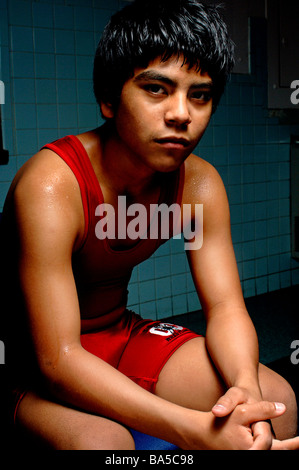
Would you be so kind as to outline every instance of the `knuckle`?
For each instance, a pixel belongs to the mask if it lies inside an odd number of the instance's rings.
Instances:
[[[276,409],[274,403],[264,401],[262,402],[261,403],[261,409],[265,414],[270,413],[272,413],[271,414],[276,412]]]
[[[240,421],[241,422],[247,422],[248,409],[246,405],[244,404],[240,404],[235,408],[234,412],[236,416]]]
[[[241,416],[245,417],[247,415],[248,411],[247,407],[244,405],[240,405],[238,408],[240,415]]]

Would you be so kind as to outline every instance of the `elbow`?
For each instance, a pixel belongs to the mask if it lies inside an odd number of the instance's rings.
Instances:
[[[68,380],[68,374],[71,369],[71,364],[76,362],[74,358],[77,347],[72,347],[68,345],[60,348],[55,354],[51,353],[39,355],[38,360],[39,369],[43,380],[47,388],[54,392],[65,388],[66,384]]]

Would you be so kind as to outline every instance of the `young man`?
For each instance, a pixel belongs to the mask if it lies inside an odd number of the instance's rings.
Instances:
[[[255,332],[244,305],[231,239],[228,203],[222,181],[213,167],[191,153],[202,136],[217,105],[233,63],[231,42],[216,9],[205,7],[195,0],[138,0],[113,17],[101,40],[95,57],[94,78],[95,94],[106,122],[103,127],[77,136],[69,136],[46,146],[19,171],[9,192],[4,212],[2,245],[9,260],[5,272],[19,306],[5,310],[10,338],[5,339],[8,364],[14,386],[14,412],[16,428],[20,436],[56,449],[133,449],[134,444],[129,427],[165,439],[184,449],[255,449],[299,448],[296,432],[296,404],[292,390],[284,380],[258,363],[258,346]],[[203,230],[203,245],[187,251],[190,266],[207,320],[207,334],[205,339],[182,327],[144,320],[126,309],[127,287],[133,267],[150,256],[166,240],[150,236],[152,220],[150,208],[153,204],[177,205],[183,210],[166,222],[176,227]],[[127,230],[135,215],[133,203],[145,209],[146,218],[145,229],[137,239]],[[203,223],[196,208],[199,203],[203,205]],[[272,434],[270,423],[271,418],[277,439]]]

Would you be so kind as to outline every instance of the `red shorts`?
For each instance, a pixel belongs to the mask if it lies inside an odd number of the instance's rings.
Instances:
[[[81,334],[81,343],[83,348],[108,363],[131,379],[137,384],[149,391],[153,393],[160,373],[164,365],[174,352],[183,344],[189,340],[201,336],[186,328],[161,321],[144,320],[138,315],[128,310],[118,323],[106,329],[90,333]],[[20,402],[26,392],[20,391],[15,393],[15,405],[14,416],[16,416],[17,409]]]
[[[88,351],[104,360],[141,386],[147,390],[154,392],[157,381],[161,370],[174,351],[187,341],[199,335],[186,328],[161,321],[144,320],[138,315],[128,310],[127,313],[116,325],[102,331],[81,335],[81,345]]]

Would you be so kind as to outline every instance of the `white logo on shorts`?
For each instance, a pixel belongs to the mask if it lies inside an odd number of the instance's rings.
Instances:
[[[183,327],[167,323],[161,323],[156,326],[151,328],[149,331],[151,333],[156,335],[165,336],[169,336],[173,334],[175,330],[183,330]]]

